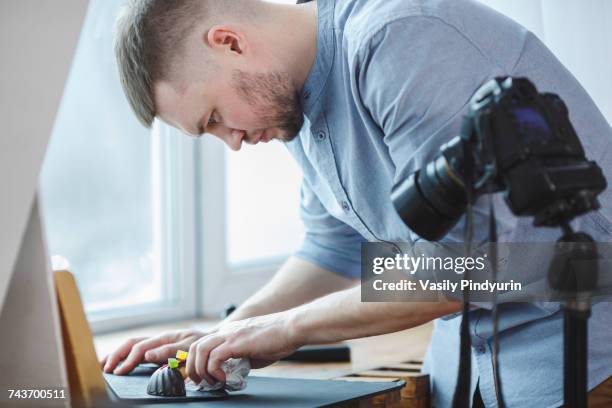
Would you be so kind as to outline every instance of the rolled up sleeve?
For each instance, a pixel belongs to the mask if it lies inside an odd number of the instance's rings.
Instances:
[[[360,277],[360,247],[363,237],[349,225],[334,217],[327,211],[313,191],[305,179],[301,188],[301,198],[300,213],[305,229],[305,235],[301,248],[293,255],[311,262],[323,268],[348,278],[356,279]]]

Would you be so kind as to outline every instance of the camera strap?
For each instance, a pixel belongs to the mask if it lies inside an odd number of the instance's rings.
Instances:
[[[470,309],[469,296],[469,290],[467,286],[463,289],[462,298],[463,303],[462,312],[462,319],[460,329],[460,357],[458,371],[457,381],[454,393],[452,407],[455,408],[469,408],[470,402],[471,372],[471,340],[469,330],[469,313]],[[473,236],[473,210],[472,206],[473,190],[473,173],[474,165],[473,158],[470,152],[469,140],[462,138],[465,171],[466,209],[466,218],[464,234],[464,239],[466,256],[470,256]],[[470,270],[465,272],[465,279],[469,279]]]
[[[504,408],[505,405],[503,399],[500,379],[499,376],[499,364],[498,360],[499,348],[499,338],[498,334],[499,326],[499,320],[497,296],[497,289],[493,291],[492,308],[493,332],[493,340],[492,361],[496,399],[500,408]],[[489,184],[489,192],[488,196],[489,204],[489,238],[490,248],[489,257],[491,264],[491,277],[493,282],[497,282],[498,275],[497,272],[498,263],[497,244],[498,239],[497,234],[497,224],[496,220],[493,193]]]

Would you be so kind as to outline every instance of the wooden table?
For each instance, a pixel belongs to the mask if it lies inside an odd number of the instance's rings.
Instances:
[[[250,374],[271,377],[323,379],[334,379],[346,381],[392,381],[403,380],[408,383],[400,392],[375,398],[371,401],[350,406],[369,407],[384,407],[421,408],[429,406],[429,381],[427,376],[419,374],[420,364],[415,362],[422,361],[431,335],[432,324],[428,324],[404,331],[386,335],[347,341],[351,348],[351,363],[312,363],[278,362],[266,368],[255,370]],[[98,355],[102,356],[113,350],[128,338],[155,334],[165,331],[184,328],[192,328],[205,329],[213,325],[214,321],[198,320],[177,323],[151,326],[125,331],[95,336],[95,344]]]

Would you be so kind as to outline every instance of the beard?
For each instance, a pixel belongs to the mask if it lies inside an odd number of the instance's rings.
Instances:
[[[243,99],[253,108],[253,112],[260,118],[261,122],[266,124],[266,128],[278,128],[282,133],[276,138],[285,142],[293,140],[298,134],[303,125],[303,111],[298,93],[292,85],[289,74],[280,72],[264,73],[249,73],[236,69],[232,74],[232,85]]]

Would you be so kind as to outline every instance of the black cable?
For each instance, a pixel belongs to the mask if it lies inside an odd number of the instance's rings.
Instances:
[[[454,393],[452,407],[455,408],[469,408],[470,402],[471,374],[471,340],[469,330],[469,315],[470,309],[468,284],[462,291],[463,296],[462,319],[460,329],[460,356],[457,381]],[[466,256],[471,256],[471,246],[473,238],[473,210],[472,206],[473,192],[473,159],[470,153],[470,148],[468,140],[464,140],[463,143],[466,199],[467,203],[466,210],[466,218],[464,238]],[[465,273],[464,279],[469,280],[470,272],[468,268]]]
[[[469,408],[471,377],[471,340],[469,330],[469,313],[470,309],[469,296],[469,289],[467,287],[463,289],[463,297],[462,318],[460,330],[460,358],[458,372],[458,378],[453,399],[453,408]],[[466,215],[466,237],[471,236],[472,224],[472,211],[471,204],[468,204]],[[471,237],[470,241],[466,241],[467,256],[469,257]],[[465,279],[469,279],[469,271],[466,271]]]
[[[496,157],[492,148],[494,145],[494,140],[492,140],[492,132],[487,132],[484,142],[488,148],[485,151],[485,155],[486,167],[492,170],[486,183],[489,209],[489,225],[488,238],[490,249],[491,278],[495,286],[492,296],[492,319],[493,323],[492,332],[493,341],[492,352],[492,360],[494,381],[495,395],[499,408],[505,407],[501,385],[499,367],[499,313],[497,297],[498,267],[498,250],[497,245],[498,241],[497,226],[497,222],[495,213],[494,196],[495,191],[494,186],[494,181],[497,167]]]
[[[499,363],[498,359],[499,351],[499,338],[498,334],[499,326],[499,318],[497,298],[497,286],[493,292],[492,307],[493,333],[493,355],[492,357],[495,393],[499,408],[504,408],[504,404],[502,391],[499,372]],[[497,247],[497,227],[493,196],[491,189],[489,185],[489,234],[490,250],[491,274],[493,283],[496,284],[498,277],[497,268],[498,264]]]

